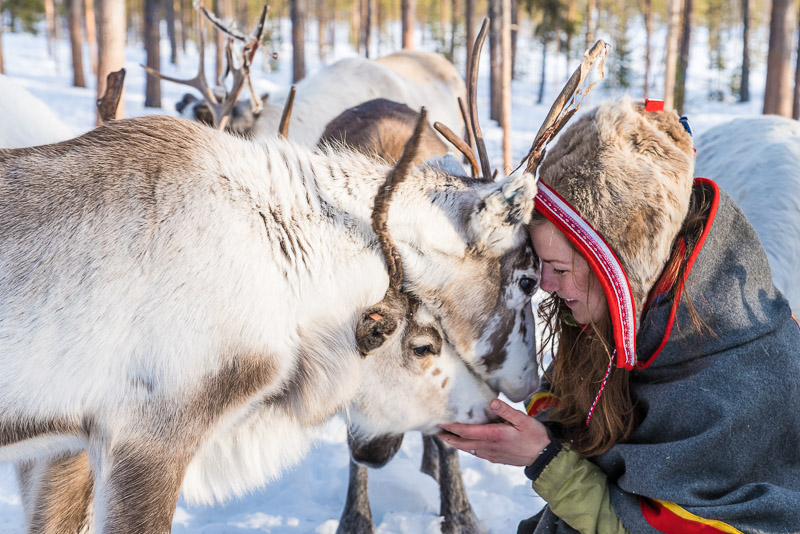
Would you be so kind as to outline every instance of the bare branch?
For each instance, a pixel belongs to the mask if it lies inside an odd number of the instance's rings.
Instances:
[[[118,71],[109,73],[106,82],[106,90],[103,96],[97,100],[96,105],[101,122],[106,122],[115,119],[117,110],[122,93],[125,75],[125,68]]]
[[[466,157],[470,164],[472,171],[472,176],[475,177],[480,173],[480,168],[478,162],[472,149],[467,143],[467,142],[459,138],[452,130],[442,123],[438,121],[434,123],[433,127],[462,153]]]
[[[596,63],[598,64],[598,74],[601,80],[603,76],[603,67],[605,59],[610,50],[610,45],[599,39],[584,55],[581,64],[572,75],[553,104],[537,134],[529,152],[520,164],[527,162],[526,171],[534,175],[544,155],[547,142],[560,132],[573,115],[577,112],[586,96],[597,82],[592,83],[581,93],[579,89],[588,74]],[[576,94],[581,94],[581,99],[576,103]]]
[[[293,107],[293,104],[296,92],[296,85],[292,85],[283,110],[279,125],[279,133],[283,138],[288,138],[289,128],[289,124]]]

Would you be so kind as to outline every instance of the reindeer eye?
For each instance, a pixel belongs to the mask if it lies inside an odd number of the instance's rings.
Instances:
[[[527,277],[522,277],[519,283],[520,287],[525,294],[529,296],[534,292],[536,285],[535,281],[531,278]]]
[[[428,354],[432,354],[433,353],[433,349],[431,345],[429,344],[430,345],[419,346],[412,349],[414,353],[418,356],[424,356]]]

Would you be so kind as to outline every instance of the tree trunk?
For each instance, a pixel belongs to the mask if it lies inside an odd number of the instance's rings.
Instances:
[[[683,113],[685,101],[686,83],[686,79],[688,68],[690,46],[693,4],[693,0],[684,0],[683,21],[681,35],[681,40],[679,60],[678,64],[676,85],[675,108],[679,114]]]
[[[587,0],[587,8],[586,15],[587,25],[585,45],[585,49],[589,49],[595,43],[596,23],[597,0]]]
[[[374,13],[374,0],[364,0],[365,4],[365,23],[364,42],[365,58],[371,58],[371,46],[373,39],[373,35],[374,27],[373,23]]]
[[[124,0],[97,0],[97,32],[98,52],[97,95],[98,99],[105,94],[107,75],[124,67],[125,55],[126,17],[125,4]],[[124,91],[117,109],[116,118],[122,118],[124,114]]]
[[[354,1],[350,3],[350,29],[349,40],[354,49],[358,50],[360,53],[361,39],[361,17],[360,2]]]
[[[787,117],[792,117],[792,107],[793,93],[791,85],[791,60],[794,29],[796,23],[795,19],[794,2],[790,0],[773,0],[770,27],[769,48],[767,60],[767,73],[763,113],[779,115]]]
[[[178,0],[178,17],[180,21],[180,35],[181,49],[184,54],[186,54],[186,50],[188,38],[188,35],[191,25],[189,21],[190,17],[189,10],[185,9],[185,0]]]
[[[52,58],[55,54],[55,28],[56,24],[54,0],[44,0],[44,9],[46,24],[47,47],[48,55]]]
[[[519,11],[520,9],[519,0],[511,0],[511,78],[516,80],[516,72],[517,44],[519,32]]]
[[[452,62],[456,61],[455,60],[455,56],[456,38],[458,22],[458,0],[451,0],[451,7],[450,34],[449,55],[448,59]]]
[[[649,90],[651,69],[651,48],[652,26],[653,13],[652,6],[652,0],[645,0],[644,20],[645,24],[645,30],[646,34],[645,39],[645,61],[644,84],[644,98],[648,98],[649,94]]]
[[[166,22],[168,37],[170,44],[170,63],[177,66],[178,60],[178,50],[176,32],[176,25],[174,0],[164,0],[164,10]]]
[[[511,36],[511,0],[502,0],[501,57],[502,61],[501,92],[501,123],[503,130],[503,152],[504,172],[507,176],[513,168],[512,159],[512,142],[511,137],[512,133],[511,104],[512,55]]]
[[[227,36],[222,32],[214,30],[216,34],[216,84],[224,85],[222,78],[225,73],[225,50],[227,43]],[[220,19],[226,22],[230,22],[234,17],[232,0],[215,0],[214,5],[214,14]]]
[[[567,0],[568,3],[566,16],[565,37],[565,52],[567,71],[565,79],[569,78],[571,74],[569,61],[572,50],[572,39],[576,15],[576,0]]]
[[[680,13],[682,8],[682,0],[668,0],[667,11],[667,34],[665,66],[665,77],[664,100],[666,109],[674,109],[675,88],[678,46],[680,17]]]
[[[83,70],[82,51],[83,44],[82,31],[82,0],[67,0],[68,6],[68,23],[70,38],[72,57],[73,83],[74,87],[87,87]]]
[[[375,16],[374,19],[374,29],[377,41],[375,51],[376,57],[383,55],[383,49],[386,25],[385,24],[385,19],[386,15],[385,13],[384,2],[378,1],[374,3]]]
[[[742,61],[741,79],[740,88],[740,102],[749,102],[749,84],[750,66],[749,45],[750,23],[750,0],[742,0],[743,26],[743,38]]]
[[[501,49],[500,51],[502,26],[502,0],[489,0],[489,15],[490,19],[489,30],[490,74],[490,119],[500,121],[501,115],[501,83],[502,77],[500,61]]]
[[[469,72],[471,59],[471,52],[476,38],[475,29],[475,8],[476,0],[465,0],[465,24],[466,56],[466,72]]]
[[[315,8],[317,23],[317,37],[318,59],[321,64],[325,64],[326,50],[327,44],[326,39],[327,17],[328,19],[327,6],[325,0],[316,0],[315,4]]]
[[[159,28],[161,9],[161,0],[145,0],[144,27],[144,42],[147,66],[156,71],[160,71],[160,33]],[[160,78],[147,74],[146,77],[145,100],[145,107],[161,108]],[[172,0],[164,0],[168,2]]]
[[[306,0],[291,0],[292,43],[293,51],[292,59],[293,73],[292,82],[296,83],[305,77],[306,73],[305,68],[305,54],[304,50],[306,17],[307,13],[306,8]]]
[[[547,41],[543,39],[542,42],[542,53],[541,70],[540,83],[537,100],[537,104],[542,104],[544,97],[546,67],[547,49]]]
[[[416,0],[401,0],[402,37],[402,48],[409,49],[414,49],[414,30],[416,22]]]
[[[800,119],[800,27],[798,27],[798,45],[796,57],[795,74],[795,82],[793,96],[793,109],[792,116],[795,120]]]
[[[330,45],[331,52],[334,53],[336,44],[336,35],[337,9],[336,0],[331,0],[330,7],[330,11],[328,37],[328,41]]]
[[[251,25],[248,16],[248,0],[236,0],[235,5],[235,16],[237,21],[240,28],[247,28],[251,27]]]
[[[3,25],[0,19],[0,74],[4,74],[3,51],[2,47],[2,43]],[[2,18],[3,9],[2,4],[2,0],[0,0],[0,18]]]
[[[98,61],[96,23],[95,8],[94,0],[84,0],[84,5],[86,40],[89,50],[91,66],[93,75],[97,75]]]

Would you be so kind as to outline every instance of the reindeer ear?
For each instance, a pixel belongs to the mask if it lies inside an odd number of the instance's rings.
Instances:
[[[502,179],[481,187],[478,191],[478,198],[469,219],[469,229],[473,246],[476,250],[494,252],[499,254],[516,245],[517,231],[521,225],[527,225],[530,221],[534,206],[534,198],[537,188],[534,176],[527,172]]]
[[[403,312],[388,306],[383,303],[379,303],[365,311],[359,319],[356,328],[356,341],[360,353],[363,359],[382,345],[397,329]]]

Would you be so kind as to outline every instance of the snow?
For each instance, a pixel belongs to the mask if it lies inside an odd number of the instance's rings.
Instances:
[[[335,418],[324,427],[319,443],[301,464],[270,485],[242,499],[214,507],[188,507],[181,499],[174,517],[173,531],[177,533],[198,532],[210,534],[255,532],[335,534],[345,497],[348,478],[348,453],[343,419]],[[94,126],[95,88],[72,88],[68,42],[56,43],[57,61],[48,57],[44,37],[15,33],[3,33],[3,48],[7,80],[0,79],[0,95],[11,101],[0,102],[0,133],[22,120],[40,124],[42,143],[88,130]],[[396,457],[383,469],[370,471],[370,492],[374,521],[378,533],[438,533],[440,525],[438,488],[433,480],[419,471],[422,447],[419,434],[408,435]],[[534,493],[521,468],[492,464],[462,453],[460,457],[466,488],[476,515],[488,533],[514,532],[519,521],[537,512],[544,502]],[[540,55],[539,46],[523,30],[519,48],[518,69],[522,76],[512,84],[513,158],[518,162],[526,153],[553,99],[578,61],[550,58],[545,104],[536,105]],[[735,117],[760,114],[763,96],[764,58],[753,57],[751,103],[709,102],[704,97],[716,76],[708,66],[707,40],[701,27],[694,35],[686,111],[697,133]],[[162,109],[144,109],[144,55],[140,46],[132,46],[127,50],[125,107],[127,117],[160,112],[177,115],[173,107],[187,88],[168,82],[162,82]],[[24,515],[12,467],[0,465],[0,532],[24,532]],[[479,85],[479,103],[481,122],[493,167],[502,166],[502,130],[488,118],[488,57],[483,57]],[[258,93],[288,88],[291,71],[289,44],[281,46],[277,71],[266,73],[257,59],[254,80]],[[188,79],[194,75],[197,55],[191,48],[178,67],[169,64],[168,42],[161,42],[163,73]],[[643,80],[641,56],[645,34],[632,22],[630,31],[634,80]],[[53,118],[33,100],[9,98],[2,88],[12,84],[20,86],[45,103],[59,119]],[[622,92],[600,83],[582,107],[587,110],[602,99],[621,96]],[[328,62],[355,53],[342,41],[328,58]],[[309,42],[306,48],[309,73],[315,69],[317,44]],[[650,96],[659,95],[664,69],[654,72]],[[733,37],[728,45],[729,56],[735,59],[739,45]],[[627,91],[634,97],[642,96],[641,82]],[[660,64],[661,47],[654,46],[654,65]],[[663,34],[655,34],[654,43],[663,42]],[[340,28],[336,35],[347,36],[346,28]],[[314,37],[318,33],[311,27],[306,34]],[[209,56],[206,72],[213,72]],[[432,46],[431,41],[420,43],[420,47]],[[88,52],[84,54],[84,64],[88,66]],[[381,53],[391,52],[385,45]]]

